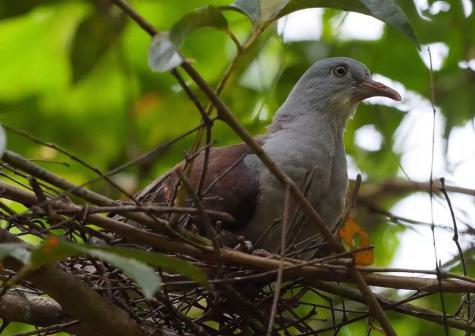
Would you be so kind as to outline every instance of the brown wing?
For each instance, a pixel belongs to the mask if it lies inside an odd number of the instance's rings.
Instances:
[[[257,173],[250,170],[244,162],[244,157],[252,152],[245,143],[232,146],[210,149],[207,168],[202,190],[203,202],[207,209],[227,212],[233,216],[237,223],[225,223],[225,228],[235,230],[243,228],[251,219],[254,214],[259,193]],[[137,195],[137,199],[143,203],[157,203],[168,204],[173,196],[178,180],[176,169],[182,168],[185,163],[182,162],[170,172],[153,182]],[[204,153],[201,153],[193,162],[193,168],[189,179],[195,190],[202,175]],[[258,139],[259,144],[262,144],[262,140]],[[191,203],[188,198],[186,204]]]

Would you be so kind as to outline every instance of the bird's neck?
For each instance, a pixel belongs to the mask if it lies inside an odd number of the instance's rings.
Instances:
[[[314,133],[324,130],[330,130],[336,135],[341,137],[347,124],[348,119],[352,117],[356,109],[356,105],[349,103],[343,98],[336,96],[326,99],[317,101],[312,99],[311,95],[298,95],[289,95],[289,97],[279,109],[274,117],[272,122],[268,129],[270,135],[285,130],[305,133],[310,132]]]

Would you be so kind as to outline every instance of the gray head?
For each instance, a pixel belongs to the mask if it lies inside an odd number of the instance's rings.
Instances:
[[[349,103],[357,103],[367,98],[375,96],[382,96],[397,100],[401,100],[400,96],[397,92],[381,83],[372,80],[369,69],[363,64],[353,59],[345,57],[335,57],[321,60],[316,62],[306,71],[297,84],[304,90],[312,91],[312,95],[321,100],[323,100],[337,96],[345,97]]]
[[[402,99],[396,91],[379,82],[372,80],[370,72],[365,65],[353,59],[345,57],[334,57],[320,60],[316,62],[307,70],[294,87],[286,101],[278,112],[269,131],[275,130],[287,122],[291,122],[303,114],[315,113],[326,114],[340,121],[343,126],[355,110],[358,103],[367,98],[377,96],[384,96],[398,101]]]

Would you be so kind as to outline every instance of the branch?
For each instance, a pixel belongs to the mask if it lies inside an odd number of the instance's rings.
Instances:
[[[44,296],[22,293],[18,291],[10,290],[0,298],[0,318],[5,321],[18,322],[36,326],[40,326],[50,328],[54,328],[55,331],[66,331],[81,336],[100,336],[100,334],[93,331],[82,323],[76,320],[64,322],[68,320],[59,304],[51,298]],[[35,330],[36,334],[40,330]]]
[[[9,151],[5,151],[2,158],[3,161],[16,168],[22,170],[39,179],[41,179],[55,186],[73,194],[96,205],[105,206],[119,206],[121,203],[83,187],[79,186],[45,170],[17,153]],[[155,231],[165,233],[174,236],[179,236],[184,240],[188,241],[187,237],[182,237],[180,233],[172,230],[164,220],[146,214],[129,212],[122,215],[127,218],[140,223],[146,227],[150,228]],[[205,244],[209,244],[208,240],[198,235],[190,235],[191,238]],[[36,205],[42,207],[55,199],[49,199]]]
[[[88,213],[85,219],[88,223],[99,226],[108,231],[116,233],[131,243],[146,244],[158,249],[174,253],[180,253],[201,259],[210,260],[215,254],[214,248],[210,246],[197,248],[184,242],[168,239],[156,234],[117,220],[95,214]],[[330,281],[353,282],[347,267],[331,264],[319,263],[318,261],[300,262],[294,260],[285,262],[284,267],[286,278],[299,277],[306,279],[317,278]],[[390,288],[420,290],[431,292],[438,292],[438,283],[436,279],[376,274],[363,274],[363,278],[371,285]],[[221,256],[224,263],[250,267],[262,271],[275,271],[279,268],[280,260],[273,259],[247,254],[227,248],[220,248]],[[33,193],[15,188],[0,180],[0,196],[9,199],[31,206],[35,205],[38,200]],[[461,279],[446,279],[441,282],[443,292],[467,292],[475,293],[475,280]],[[51,204],[52,208],[59,213],[76,213],[83,208],[75,204],[56,201]],[[382,272],[386,269],[368,268],[369,272]],[[358,268],[364,272],[366,268]]]
[[[405,303],[402,304],[396,301],[394,301],[378,296],[378,299],[382,304],[384,308],[397,312],[434,322],[441,325],[444,325],[444,316],[442,313],[432,310],[415,306],[411,304]],[[312,282],[312,286],[318,288],[327,292],[335,294],[360,303],[365,303],[365,298],[357,291],[353,289],[339,285],[336,285],[321,281],[315,278]],[[446,317],[445,323],[451,327],[462,330],[471,331],[475,331],[475,325],[462,321],[458,318],[450,317]]]
[[[85,220],[89,223],[94,224],[119,235],[131,243],[146,244],[157,249],[212,261],[215,250],[211,247],[200,249],[186,243],[167,239],[155,234],[116,220],[90,213]],[[285,261],[283,270],[285,279],[302,277],[304,283],[323,289],[329,288],[329,292],[344,296],[359,302],[364,302],[364,296],[355,291],[340,285],[334,285],[320,280],[347,282],[352,281],[348,271],[343,267],[336,265],[318,264],[318,260],[299,264]],[[261,272],[249,277],[253,282],[257,278],[274,280],[278,269],[281,264],[280,260],[261,257],[247,254],[234,250],[223,248],[221,254],[222,261],[229,265],[240,265],[255,269]],[[419,290],[429,292],[437,292],[439,287],[437,279],[373,274],[365,274],[364,278],[370,285],[389,288]],[[0,180],[0,196],[32,205],[37,201],[36,196],[32,193],[15,188]],[[397,308],[390,306],[385,308],[439,323],[437,312],[427,314],[427,310],[411,305],[398,305]],[[448,292],[475,292],[475,283],[463,280],[449,279],[440,281],[442,290]],[[57,202],[52,204],[53,209],[79,209],[78,205],[66,204]],[[234,282],[247,281],[246,277],[229,278],[225,281]],[[460,327],[464,322],[460,322],[458,326],[451,324],[452,319],[447,319],[450,326],[467,330],[467,327]],[[393,301],[379,297],[379,301],[394,305]],[[188,285],[192,282],[185,281],[182,285]],[[384,268],[376,270],[382,272]]]
[[[8,290],[0,299],[0,318],[5,320],[19,322],[39,326],[48,326],[50,325],[64,322],[66,317],[63,312],[61,306],[55,301],[50,298],[18,292],[13,290]]]
[[[422,191],[423,192],[430,192],[431,186],[429,182],[423,182],[409,181],[398,178],[392,178],[380,183],[365,182],[362,186],[358,198],[363,199],[373,199],[381,196],[382,195],[395,193],[396,194]],[[458,193],[471,196],[475,196],[475,190],[472,189],[449,185],[445,185],[445,189],[447,192]],[[435,180],[432,187],[434,193],[441,193],[442,184]]]

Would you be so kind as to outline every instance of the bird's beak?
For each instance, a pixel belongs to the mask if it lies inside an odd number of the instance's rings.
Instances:
[[[359,102],[370,97],[381,96],[385,97],[390,98],[396,101],[401,101],[401,97],[399,93],[393,89],[387,86],[382,83],[375,81],[371,79],[365,79],[364,81],[356,85],[356,89],[352,97],[352,102]]]

